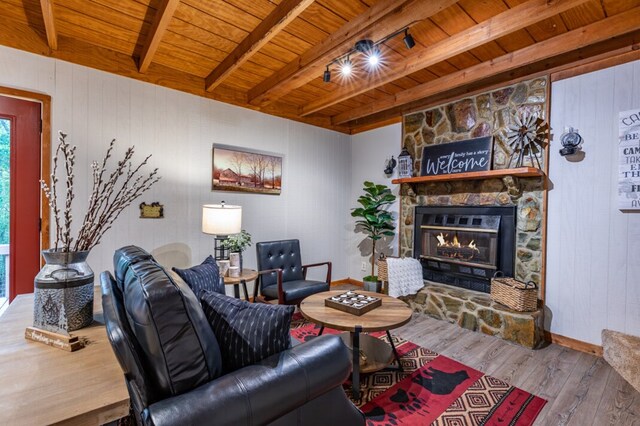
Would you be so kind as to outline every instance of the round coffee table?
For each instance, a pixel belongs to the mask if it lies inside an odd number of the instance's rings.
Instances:
[[[412,309],[405,303],[395,298],[377,293],[355,290],[357,294],[381,298],[382,305],[359,316],[326,306],[325,299],[334,296],[345,293],[344,290],[317,293],[304,299],[300,305],[300,311],[306,319],[321,326],[319,335],[323,333],[324,327],[345,331],[341,337],[352,351],[353,355],[353,364],[352,381],[354,398],[359,398],[359,373],[368,373],[387,368],[395,358],[398,369],[402,370],[400,360],[391,336],[389,330],[400,327],[410,321],[412,314]],[[362,333],[362,332],[386,331],[390,345],[381,340]]]

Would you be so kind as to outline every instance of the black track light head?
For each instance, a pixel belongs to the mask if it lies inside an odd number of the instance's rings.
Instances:
[[[363,39],[356,42],[354,47],[356,51],[361,53],[366,54],[372,50],[375,46],[375,44],[372,40],[368,39]]]
[[[415,45],[416,44],[415,41],[412,36],[408,33],[408,29],[405,29],[405,34],[403,40],[407,49],[412,49]]]
[[[327,66],[323,76],[323,80],[325,83],[329,83],[331,80],[331,71],[329,70],[329,66]]]

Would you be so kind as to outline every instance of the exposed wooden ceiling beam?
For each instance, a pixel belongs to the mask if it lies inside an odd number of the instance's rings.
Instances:
[[[589,73],[640,60],[640,42],[635,43],[616,50],[611,50],[603,54],[596,56],[582,59],[554,70],[550,70],[550,82],[554,82],[588,73]],[[637,40],[640,41],[640,36],[640,32],[636,32]]]
[[[390,66],[388,72],[379,74],[353,82],[333,92],[326,97],[313,102],[301,108],[301,115],[306,116],[388,83],[482,45],[568,10],[584,3],[589,0],[530,0],[525,3],[521,4],[439,42],[425,48]]]
[[[546,59],[563,54],[637,30],[640,19],[640,6],[626,12],[568,32],[489,61],[470,67],[409,89],[397,93],[388,97],[337,115],[332,120],[335,125],[342,124],[405,104],[491,77],[497,74],[512,70]]]
[[[360,129],[375,128],[375,123],[382,123],[391,118],[402,118],[403,115],[443,105],[466,97],[488,92],[525,80],[551,75],[560,71],[572,69],[577,66],[588,64],[592,64],[597,61],[622,55],[631,60],[639,58],[636,54],[640,51],[640,29],[632,32],[594,44],[582,48],[509,71],[493,75],[487,79],[435,94],[435,95],[405,104],[349,122],[349,126],[353,134],[360,132]]]
[[[48,46],[53,50],[57,50],[57,34],[55,24],[54,14],[53,9],[53,0],[40,0],[41,9],[44,22],[47,39]]]
[[[383,127],[398,123],[402,123],[403,119],[401,115],[390,117],[383,120],[352,127],[350,127],[350,134],[352,135]]]
[[[217,87],[224,79],[237,69],[266,44],[292,21],[310,5],[315,0],[284,0],[244,39],[240,42],[234,50],[207,76],[205,82],[207,91],[211,91]]]
[[[59,36],[58,49],[53,52],[42,39],[38,31],[23,23],[8,18],[2,21],[3,29],[0,33],[0,44],[18,49],[119,75],[226,103],[250,109],[257,110],[257,108],[247,104],[246,96],[240,92],[222,87],[214,92],[208,92],[204,90],[204,78],[173,69],[154,63],[145,74],[139,73],[135,59],[128,55],[91,44],[81,40],[63,36]],[[302,118],[298,116],[298,107],[279,100],[261,111],[265,113],[349,134],[349,129],[344,126],[333,126],[329,117],[314,117]]]
[[[147,37],[139,62],[139,72],[144,73],[147,71],[150,65],[172,17],[180,1],[181,0],[164,0],[157,10],[152,27]]]
[[[248,97],[251,104],[263,106],[302,86],[315,78],[320,78],[325,66],[336,56],[353,47],[355,41],[364,38],[377,40],[397,30],[427,18],[456,3],[458,0],[388,0],[378,2],[368,10],[352,20],[326,38],[323,42],[313,47],[249,91]]]

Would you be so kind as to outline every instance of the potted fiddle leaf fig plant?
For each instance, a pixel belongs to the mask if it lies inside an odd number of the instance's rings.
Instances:
[[[365,290],[374,291],[379,291],[378,277],[375,275],[376,247],[376,242],[386,236],[390,237],[395,235],[395,230],[394,221],[391,213],[387,209],[397,198],[386,185],[375,184],[369,181],[364,181],[364,194],[359,197],[357,201],[362,207],[352,208],[351,217],[361,218],[355,222],[359,230],[367,235],[372,244],[371,267],[371,274],[363,278]]]

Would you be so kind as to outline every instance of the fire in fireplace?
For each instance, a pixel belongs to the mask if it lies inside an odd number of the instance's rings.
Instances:
[[[458,239],[457,233],[455,233],[452,241],[448,240],[448,234],[444,236],[442,232],[435,238],[439,241],[438,242],[436,250],[436,254],[439,256],[455,259],[460,259],[468,261],[473,260],[480,251],[475,243],[475,240],[471,240],[468,244],[461,244]]]
[[[513,275],[515,248],[515,207],[430,206],[421,206],[416,208],[414,256],[422,262],[424,279],[430,280],[465,288],[486,292],[490,292],[490,279],[496,271],[500,270],[507,275]]]

